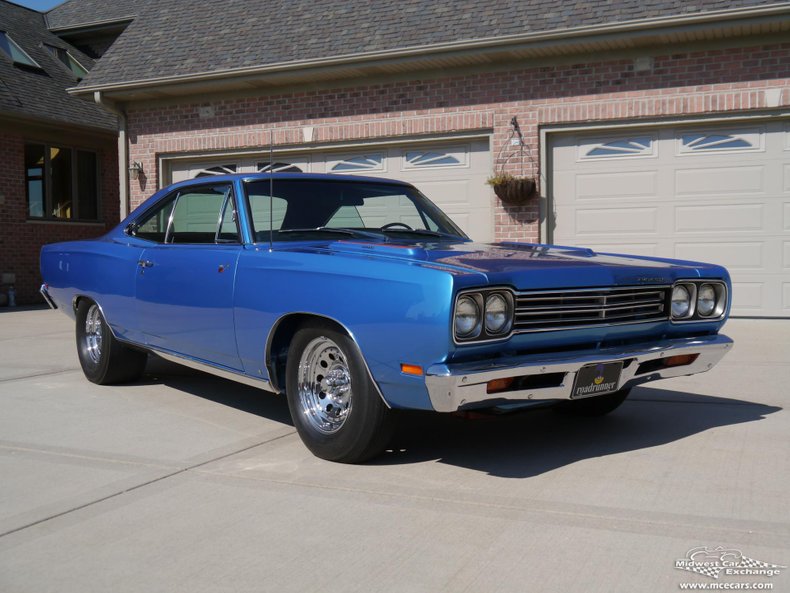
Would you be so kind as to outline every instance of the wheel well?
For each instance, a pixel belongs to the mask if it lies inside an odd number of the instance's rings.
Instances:
[[[90,301],[89,297],[81,295],[80,295],[73,297],[73,310],[76,315],[76,313],[78,308],[81,302],[86,299]]]
[[[329,318],[314,314],[300,313],[295,313],[285,316],[279,320],[270,336],[266,350],[266,364],[272,386],[279,391],[284,391],[286,381],[285,377],[287,353],[294,334],[303,326],[314,324],[328,326],[350,337],[348,330],[339,323]]]

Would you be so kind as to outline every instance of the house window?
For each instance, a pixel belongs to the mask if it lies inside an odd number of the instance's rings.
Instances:
[[[45,178],[44,174],[45,168],[45,146],[41,145],[25,145],[25,160],[28,212],[28,216],[33,217],[43,217],[45,210]]]
[[[46,44],[43,44],[45,48],[74,74],[78,81],[85,77],[89,71],[77,61],[66,49]]]
[[[98,158],[95,152],[60,146],[29,143],[25,145],[25,169],[28,211],[28,217],[33,218],[94,221],[99,219]]]
[[[4,31],[0,31],[0,48],[15,64],[25,66],[41,69],[40,65],[37,63]]]

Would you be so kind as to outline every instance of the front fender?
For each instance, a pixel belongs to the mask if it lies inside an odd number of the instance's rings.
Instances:
[[[235,296],[235,318],[237,341],[245,372],[269,380],[269,371],[265,368],[267,338],[283,316],[295,311],[331,319],[346,328],[359,347],[387,403],[393,407],[431,409],[430,400],[422,378],[405,375],[400,372],[401,363],[417,364],[424,368],[447,359],[450,337],[453,279],[446,271],[361,256],[251,250],[243,254],[239,263]]]

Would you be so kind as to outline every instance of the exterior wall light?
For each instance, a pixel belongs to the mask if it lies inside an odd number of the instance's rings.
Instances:
[[[139,179],[140,175],[144,171],[141,163],[137,161],[133,161],[129,168],[129,173],[131,180],[135,180]]]

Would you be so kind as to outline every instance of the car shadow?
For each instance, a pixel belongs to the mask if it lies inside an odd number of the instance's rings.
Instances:
[[[218,404],[227,406],[283,424],[293,426],[285,397],[259,389],[173,363],[152,355],[148,360],[143,378],[135,384],[158,384],[167,386]]]
[[[543,408],[502,416],[481,417],[472,419],[443,414],[409,412],[404,414],[385,454],[369,462],[376,465],[396,465],[434,461],[485,472],[498,477],[523,478],[537,476],[582,460],[664,445],[715,428],[760,420],[782,408],[753,402],[653,388],[641,387],[633,390],[631,395],[621,407],[607,416],[596,418],[568,417]]]
[[[711,429],[760,420],[783,408],[752,402],[649,387],[637,387],[622,406],[607,416],[596,418],[579,418],[561,415],[547,408],[535,409],[504,415],[477,415],[471,418],[456,415],[409,411],[399,413],[398,426],[386,452],[367,463],[372,466],[403,465],[433,461],[484,472],[497,477],[524,478],[536,476],[582,460],[668,444]],[[165,385],[201,398],[293,427],[285,397],[193,370],[151,355],[142,382]]]
[[[14,313],[34,311],[45,310],[49,310],[49,307],[45,304],[33,304],[31,305],[19,305],[12,307],[6,305],[0,306],[0,314],[7,313]]]

